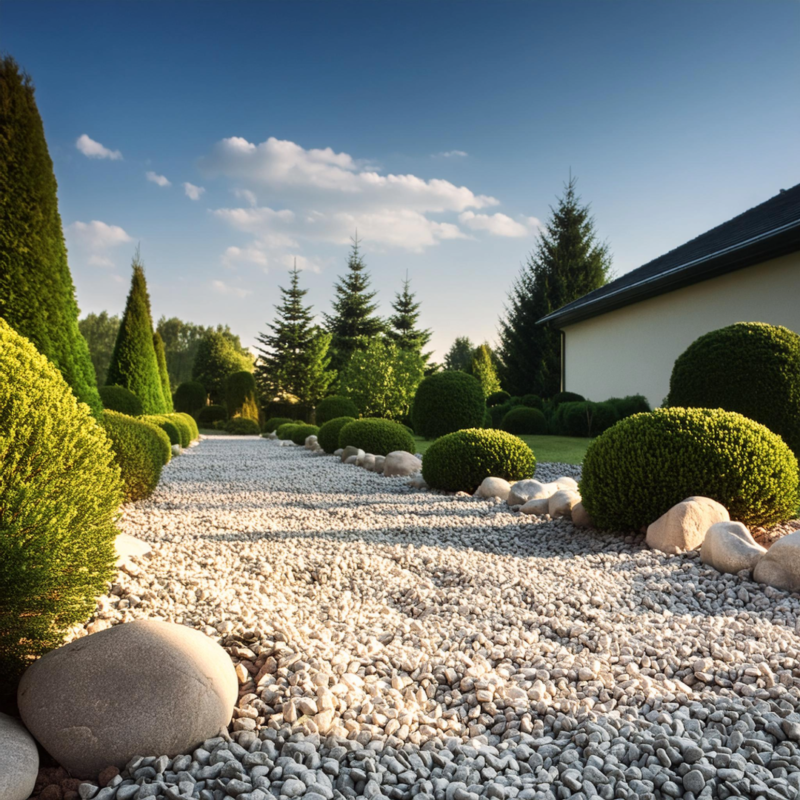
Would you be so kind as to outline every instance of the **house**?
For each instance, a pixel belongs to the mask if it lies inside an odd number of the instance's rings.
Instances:
[[[756,321],[785,326],[800,333],[800,183],[681,246],[566,305],[539,321],[562,332],[562,388],[594,400],[639,393],[645,395],[653,407],[661,405],[669,390],[669,381],[675,359],[700,335],[737,322]]]

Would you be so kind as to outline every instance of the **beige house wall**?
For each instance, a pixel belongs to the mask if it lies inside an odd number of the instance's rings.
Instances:
[[[645,395],[653,407],[659,406],[668,393],[670,376],[675,359],[701,334],[741,321],[757,321],[786,326],[800,334],[800,253],[794,253],[659,296],[565,327],[565,388],[595,401],[638,393]]]

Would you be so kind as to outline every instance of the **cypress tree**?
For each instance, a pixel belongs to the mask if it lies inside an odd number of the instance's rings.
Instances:
[[[386,333],[387,339],[398,346],[402,350],[412,351],[423,355],[423,360],[427,364],[432,353],[421,354],[423,349],[431,339],[432,333],[431,329],[421,329],[417,327],[420,314],[420,303],[416,301],[416,295],[410,291],[410,281],[406,275],[403,285],[402,291],[397,293],[391,307],[395,313],[388,319],[389,327]]]
[[[170,382],[167,367],[164,343],[157,330],[153,336],[153,343],[157,361],[164,405],[166,412],[170,413],[174,411]]]
[[[57,184],[30,78],[21,72],[12,57],[0,58],[0,315],[16,331],[30,340],[59,370],[77,398],[89,405],[96,417],[103,412],[87,345],[78,328],[78,309],[67,257],[57,199]]]
[[[582,205],[575,191],[576,179],[571,177],[548,222],[541,232],[534,250],[530,255],[511,291],[505,316],[500,324],[502,368],[500,376],[505,389],[513,395],[536,394],[548,398],[560,390],[560,332],[537,324],[542,317],[608,282],[610,276],[611,258],[607,245],[598,241],[589,205]]]
[[[501,385],[496,372],[492,355],[492,350],[488,344],[484,343],[476,348],[473,354],[470,372],[480,383],[486,397],[501,390]]]
[[[324,316],[326,328],[332,336],[331,348],[332,352],[331,367],[337,371],[341,370],[352,352],[357,349],[365,349],[371,339],[385,331],[385,322],[374,314],[378,305],[372,302],[377,292],[369,292],[370,278],[359,250],[359,242],[356,234],[348,260],[346,275],[335,286],[336,298],[333,303],[333,314]]]
[[[154,342],[150,305],[143,265],[137,248],[132,264],[132,281],[105,384],[122,386],[137,395],[142,403],[144,414],[157,414],[166,413],[166,408]]]

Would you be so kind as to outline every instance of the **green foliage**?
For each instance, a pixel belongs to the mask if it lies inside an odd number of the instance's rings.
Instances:
[[[615,409],[619,419],[623,419],[637,413],[649,413],[651,410],[648,400],[641,394],[622,397],[624,398],[609,398],[606,402],[612,405]]]
[[[160,334],[156,331],[153,335],[153,342],[159,373],[165,412],[172,413],[174,409],[170,384],[167,368],[164,344]]]
[[[549,401],[549,405],[552,410],[555,410],[561,403],[570,402],[582,402],[586,400],[582,395],[572,392],[564,391],[562,392],[558,392],[551,397]]]
[[[187,381],[179,385],[176,390],[174,396],[174,407],[176,411],[193,415],[206,405],[207,399],[207,393],[204,386],[200,382],[194,381]]]
[[[454,370],[466,372],[470,372],[475,347],[468,337],[457,337],[444,359],[444,369],[450,371]]]
[[[256,385],[253,373],[245,371],[239,371],[228,376],[225,383],[225,399],[229,417],[241,416],[258,421],[258,406],[256,398]]]
[[[277,428],[284,424],[293,424],[294,422],[292,419],[283,417],[272,417],[264,425],[263,430],[267,433],[271,433],[277,430]]]
[[[259,435],[261,431],[258,422],[252,419],[244,417],[237,417],[228,421],[224,429],[229,433],[237,435]]]
[[[276,430],[277,437],[281,440],[290,440],[292,436],[294,429],[299,425],[294,422],[288,422],[290,423],[285,423],[279,426]]]
[[[595,440],[586,452],[580,486],[584,506],[599,527],[613,529],[639,529],[653,522],[674,505],[691,496],[706,496],[718,501],[729,511],[731,518],[750,526],[776,523],[794,516],[798,506],[798,461],[781,438],[762,425],[738,414],[717,409],[669,408],[636,415],[622,420]]]
[[[294,443],[298,445],[304,445],[307,437],[313,435],[318,435],[319,427],[315,425],[305,424],[295,425],[291,438]]]
[[[339,388],[342,393],[352,399],[360,415],[398,420],[408,415],[417,388],[423,378],[424,366],[422,357],[417,351],[401,349],[396,345],[375,339],[364,348],[353,352],[340,375]]]
[[[702,335],[676,360],[671,377],[668,406],[720,408],[740,413],[763,424],[782,437],[796,455],[800,455],[800,335],[784,327],[753,322],[736,324]]]
[[[116,462],[120,468],[124,489],[124,501],[135,501],[149,497],[157,486],[164,463],[163,439],[159,436],[160,430],[154,425],[144,420],[130,417],[113,411],[105,411],[103,417],[103,425],[112,445]]]
[[[559,331],[537,323],[546,315],[607,283],[610,275],[611,256],[606,245],[598,242],[589,208],[581,203],[575,191],[576,181],[571,177],[547,224],[540,232],[536,245],[510,294],[507,314],[501,321],[501,345],[502,367],[500,375],[503,385],[515,394],[534,393],[544,397],[552,396],[559,390],[561,374],[561,343]]]
[[[265,406],[263,415],[267,419],[275,417],[285,417],[292,421],[301,421],[311,424],[313,420],[314,409],[291,398],[285,398],[281,400],[275,400],[269,403]]]
[[[187,423],[182,414],[171,413],[164,416],[165,419],[173,424],[177,428],[179,436],[179,444],[183,447],[188,447],[193,439],[193,428]]]
[[[425,481],[433,488],[454,492],[459,491],[474,492],[486,477],[500,477],[512,482],[533,477],[536,463],[533,452],[521,439],[506,432],[482,429],[465,429],[441,437],[431,444],[424,456],[422,471]]]
[[[486,399],[486,403],[489,408],[505,403],[510,400],[510,394],[503,390],[499,390],[488,395]]]
[[[0,318],[0,534],[0,673],[8,687],[30,660],[59,645],[68,627],[86,621],[95,608],[95,598],[104,593],[115,572],[115,516],[122,497],[121,479],[108,440],[86,406],[80,405],[57,368]]]
[[[609,402],[596,403],[589,401],[580,402],[562,402],[556,409],[553,415],[551,423],[552,432],[557,435],[577,437],[593,437],[600,434],[615,424],[619,418],[615,405]]]
[[[325,452],[332,455],[339,447],[339,436],[342,429],[351,422],[355,421],[355,418],[350,416],[343,416],[326,421],[320,428],[318,434],[318,442]]]
[[[418,324],[420,313],[420,303],[416,301],[415,295],[410,291],[410,281],[407,276],[403,283],[403,291],[397,293],[391,307],[395,313],[389,318],[386,333],[387,340],[396,345],[402,350],[407,350],[422,355],[424,368],[430,367],[430,359],[431,353],[422,353],[432,337],[431,329],[418,329]]]
[[[190,432],[190,442],[199,439],[199,430],[195,419],[190,414],[182,412],[175,412],[172,416],[178,417],[183,420],[188,427]]]
[[[250,370],[253,362],[235,348],[229,337],[218,331],[208,331],[200,341],[197,347],[195,359],[192,369],[192,379],[201,383],[207,391],[212,404],[218,405],[224,402],[225,381],[232,373],[244,370]]]
[[[117,386],[104,386],[99,389],[99,393],[104,408],[108,410],[112,410],[132,416],[138,416],[144,413],[141,400],[132,392],[123,387]]]
[[[480,383],[485,396],[487,397],[500,391],[500,383],[494,366],[491,349],[488,344],[484,343],[476,348],[474,352],[470,368],[470,372]]]
[[[544,411],[544,401],[540,396],[533,394],[526,394],[521,399],[521,404],[530,408],[535,408]]]
[[[140,398],[145,414],[160,414],[166,411],[157,358],[154,346],[150,304],[143,266],[137,250],[132,263],[132,283],[107,375],[107,384],[124,386]]]
[[[501,425],[503,430],[513,434],[540,435],[547,433],[547,422],[543,412],[541,410],[524,406],[519,406],[510,410],[503,419]]]
[[[78,321],[78,327],[88,346],[91,359],[95,371],[97,387],[105,386],[108,367],[112,356],[121,320],[119,316],[111,316],[104,310],[101,314],[90,313]]]
[[[390,420],[379,418],[366,418],[353,421],[342,427],[339,436],[339,447],[353,446],[362,449],[366,453],[384,456],[393,451],[406,451],[412,453],[416,452],[414,438],[404,425]]]
[[[0,317],[27,339],[57,367],[78,399],[88,404],[96,418],[103,412],[88,348],[78,326],[78,311],[73,283],[68,264],[57,200],[57,186],[31,79],[22,73],[13,58],[0,56]]]
[[[487,408],[484,415],[484,419],[481,428],[493,428],[493,423],[491,411],[489,408]]]
[[[482,425],[486,406],[483,391],[479,382],[472,376],[460,371],[449,370],[426,377],[420,384],[414,399],[412,411],[413,429],[417,434],[426,438],[435,438],[454,431],[467,428],[476,428]]]
[[[155,417],[138,417],[137,421],[147,423],[156,435],[163,465],[168,464],[172,458],[172,442],[169,435],[164,428],[154,422]]]
[[[146,415],[139,418],[141,420],[147,422],[163,431],[167,435],[170,445],[181,444],[181,436],[179,428],[175,422],[164,415]]]
[[[211,404],[200,409],[196,418],[199,427],[211,427],[215,422],[227,420],[227,411],[225,407],[220,405]]]
[[[348,397],[336,395],[331,395],[320,401],[316,408],[315,413],[316,423],[321,426],[333,419],[348,416],[354,418],[358,416],[359,411],[352,399]]]

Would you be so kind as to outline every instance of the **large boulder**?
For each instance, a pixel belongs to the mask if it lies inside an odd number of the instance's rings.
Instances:
[[[39,768],[39,759],[37,746],[33,738],[17,720],[0,712],[0,799],[5,800],[27,800],[33,791]]]
[[[565,490],[578,491],[579,486],[577,481],[573,478],[568,476],[562,476],[557,478],[555,482],[559,490]]]
[[[481,483],[475,493],[476,497],[489,499],[494,497],[504,501],[508,499],[511,489],[511,484],[503,478],[493,477],[487,477]]]
[[[566,517],[571,519],[572,510],[581,500],[579,492],[569,489],[558,491],[549,498],[548,503],[548,513],[554,519],[562,517]]]
[[[365,454],[364,460],[362,466],[368,471],[374,472],[375,468],[375,454]]]
[[[18,691],[18,705],[24,723],[46,750],[76,778],[93,778],[107,766],[123,767],[134,755],[149,754],[177,755],[192,751],[204,740],[218,735],[229,724],[238,694],[238,683],[232,662],[221,647],[200,632],[186,626],[151,620],[137,620],[86,636],[44,655],[24,672]]]
[[[304,444],[305,449],[309,450],[313,449],[314,445],[316,445],[318,441],[318,437],[312,434],[306,437]]]
[[[701,546],[709,528],[719,522],[726,522],[730,520],[728,511],[719,503],[710,498],[699,496],[692,496],[672,507],[647,528],[646,541],[651,548],[670,554],[696,549]]]
[[[592,519],[586,510],[582,502],[579,502],[571,508],[571,516],[573,524],[578,527],[595,527]]]
[[[756,564],[753,578],[760,583],[764,583],[776,588],[792,592],[800,592],[800,530],[777,540]]]
[[[354,446],[351,445],[344,448],[341,453],[341,461],[348,464],[347,459],[356,456],[356,462],[352,462],[359,464],[362,462],[365,455],[364,451]]]
[[[543,516],[549,513],[549,497],[542,497],[529,500],[520,507],[520,512],[524,514],[539,516]]]
[[[735,574],[742,570],[754,568],[757,563],[766,551],[764,547],[756,543],[746,526],[740,522],[717,522],[709,528],[703,541],[700,554],[701,561],[713,567],[721,572]]]
[[[511,487],[507,500],[509,505],[523,505],[531,500],[543,498],[548,498],[554,494],[560,488],[554,483],[543,483],[534,479],[525,479],[516,482]]]
[[[383,474],[388,477],[402,476],[404,477],[412,475],[421,471],[422,465],[422,461],[414,455],[405,451],[393,451],[386,455],[383,467]]]
[[[382,474],[384,470],[385,462],[386,457],[381,455],[375,455],[374,470],[377,474]]]

